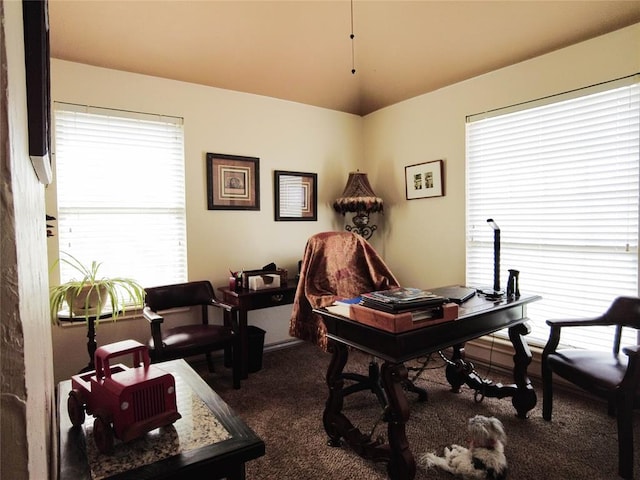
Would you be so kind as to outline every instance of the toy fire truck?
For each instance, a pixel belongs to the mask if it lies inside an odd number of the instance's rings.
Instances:
[[[103,453],[113,452],[114,436],[124,442],[137,438],[154,429],[171,424],[181,418],[176,403],[175,379],[171,374],[150,364],[149,352],[146,346],[134,340],[126,340],[99,347],[95,353],[95,370],[72,376],[72,386],[67,403],[69,418],[74,426],[83,425],[85,418],[85,411],[95,418],[93,431],[97,449]],[[110,359],[132,354],[133,368],[128,367],[123,364],[109,365]]]

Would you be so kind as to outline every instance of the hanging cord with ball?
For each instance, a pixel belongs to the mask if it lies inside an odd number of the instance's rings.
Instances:
[[[351,0],[351,31],[350,36],[351,42],[352,64],[352,68],[351,72],[354,76],[356,72],[355,66],[354,53],[354,40],[355,38],[353,24],[353,0]]]

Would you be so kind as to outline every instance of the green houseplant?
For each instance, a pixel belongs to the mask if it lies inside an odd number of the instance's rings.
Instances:
[[[133,279],[120,277],[109,278],[100,276],[99,271],[101,263],[92,260],[91,266],[86,266],[70,254],[66,254],[58,260],[74,268],[78,272],[78,277],[57,286],[52,287],[50,293],[50,309],[53,323],[58,323],[58,316],[64,305],[67,305],[71,317],[83,318],[87,321],[89,317],[100,318],[107,303],[110,303],[112,320],[116,320],[120,314],[125,312],[127,307],[132,308],[142,307],[144,303],[145,292],[142,286]]]

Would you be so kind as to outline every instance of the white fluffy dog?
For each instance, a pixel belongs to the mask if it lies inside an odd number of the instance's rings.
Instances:
[[[502,423],[497,418],[477,415],[468,420],[468,428],[470,436],[469,448],[454,444],[449,448],[445,447],[443,457],[439,457],[432,453],[426,453],[419,459],[419,464],[426,468],[438,467],[462,478],[467,479],[502,480],[506,479],[507,473],[507,463],[503,448],[506,444],[506,436]]]

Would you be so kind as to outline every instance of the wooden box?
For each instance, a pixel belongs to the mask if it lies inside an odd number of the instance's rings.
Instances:
[[[446,303],[441,307],[429,311],[423,310],[411,311],[395,314],[390,313],[366,307],[358,304],[354,304],[350,306],[350,319],[360,322],[379,329],[394,333],[400,333],[441,323],[456,320],[458,316],[458,305],[454,303]]]

